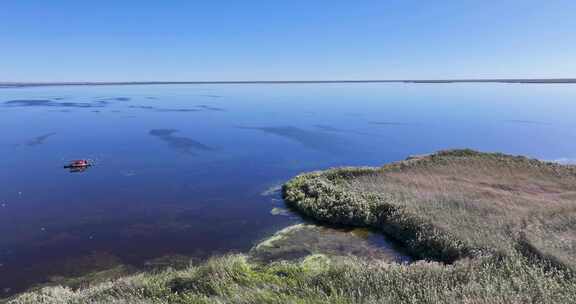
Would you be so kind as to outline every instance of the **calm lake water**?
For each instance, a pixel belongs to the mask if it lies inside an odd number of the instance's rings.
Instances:
[[[277,192],[267,191],[301,172],[337,166],[377,165],[406,158],[410,154],[428,153],[441,149],[466,147],[487,151],[497,151],[567,162],[576,160],[576,85],[468,84],[292,84],[288,85],[179,85],[7,88],[0,90],[0,292],[11,293],[58,276],[79,274],[119,263],[137,266],[158,257],[177,254],[200,258],[227,252],[245,252],[260,240],[287,226],[302,221],[296,216],[284,216],[270,210],[284,207]],[[72,173],[62,167],[69,161],[84,158],[93,159],[96,165],[83,172]]]

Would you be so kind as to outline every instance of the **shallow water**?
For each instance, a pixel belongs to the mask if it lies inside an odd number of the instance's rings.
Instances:
[[[0,290],[10,293],[59,275],[76,274],[78,268],[87,271],[118,263],[137,266],[164,255],[186,255],[200,258],[224,252],[246,252],[257,242],[278,230],[301,221],[298,216],[284,212],[277,192],[267,196],[265,191],[301,172],[336,166],[363,165],[375,166],[416,154],[427,153],[441,149],[462,147],[526,155],[543,159],[570,162],[576,161],[576,86],[551,84],[292,84],[288,85],[180,85],[6,88],[0,89],[0,184]],[[91,158],[96,165],[82,172],[73,173],[62,168],[66,162],[78,158]]]
[[[294,225],[281,230],[272,236],[253,247],[250,252],[249,257],[254,260],[266,263],[283,260],[293,261],[302,259],[311,254],[321,254],[336,259],[340,257],[353,257],[371,262],[375,261],[389,263],[411,263],[411,257],[402,254],[402,249],[385,239],[381,233],[364,228],[335,228],[303,223]]]

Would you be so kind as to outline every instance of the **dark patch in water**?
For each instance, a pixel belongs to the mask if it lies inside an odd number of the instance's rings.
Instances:
[[[4,106],[15,107],[66,107],[81,108],[85,108],[102,107],[102,105],[96,105],[91,103],[71,102],[57,102],[53,100],[47,99],[25,99],[21,100],[12,100],[4,102]]]
[[[348,133],[352,134],[363,135],[374,136],[374,134],[367,133],[359,131],[336,128],[332,126],[326,125],[315,125],[314,127],[320,130],[325,132],[342,133]]]
[[[346,132],[346,130],[341,129],[337,128],[327,125],[315,125],[316,128],[324,131],[333,132],[338,132],[336,133],[342,132]]]
[[[5,105],[12,106],[48,106],[52,105],[53,101],[54,100],[43,99],[40,99],[36,100],[12,100],[4,102]]]
[[[108,98],[97,98],[100,100],[96,100],[100,102],[103,101],[129,101],[132,99],[129,97],[112,97]]]
[[[89,103],[68,102],[58,102],[60,103],[56,103],[55,106],[64,107],[74,107],[85,108],[100,107],[100,105],[96,105]]]
[[[396,126],[402,126],[415,125],[412,123],[397,122],[389,121],[370,121],[369,124],[373,125],[377,125]]]
[[[158,138],[167,143],[170,147],[179,152],[192,155],[194,150],[199,151],[212,151],[216,149],[189,138],[185,137],[174,136],[174,132],[175,133],[180,131],[173,129],[154,129],[149,131],[150,135]]]
[[[213,111],[222,112],[226,111],[225,109],[211,106],[207,105],[199,105],[194,108],[161,108],[153,106],[131,106],[128,108],[138,109],[149,110],[159,112],[192,112]]]
[[[138,109],[144,109],[151,110],[155,110],[156,108],[152,106],[129,106],[129,108]]]
[[[51,132],[34,138],[25,143],[26,146],[32,147],[44,144],[48,138],[56,134],[57,133]]]
[[[128,101],[132,99],[126,97],[104,98],[98,99],[93,102],[63,102],[61,101],[68,98],[62,97],[56,97],[49,99],[24,99],[4,101],[4,106],[15,107],[54,107],[77,108],[87,108],[102,107],[108,104],[113,101]]]
[[[158,112],[198,112],[202,110],[198,109],[180,108],[159,108],[152,106],[131,106],[128,108],[139,109],[150,110]]]
[[[159,108],[161,109],[156,109],[157,112],[199,112],[202,110],[195,109],[179,108],[175,109],[171,109]]]
[[[238,127],[242,129],[257,130],[289,139],[298,143],[308,148],[320,151],[337,152],[342,151],[342,146],[338,137],[322,132],[311,131],[291,126],[285,126],[283,127]]]
[[[198,105],[197,108],[198,108],[209,111],[217,111],[221,112],[226,111],[225,109],[217,107],[215,107],[207,105]]]

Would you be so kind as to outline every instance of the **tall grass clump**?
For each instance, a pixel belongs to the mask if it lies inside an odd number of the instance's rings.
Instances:
[[[381,263],[350,259],[333,262],[325,257],[312,255],[300,262],[277,262],[265,265],[251,263],[244,255],[231,255],[212,259],[204,263],[181,270],[140,274],[76,290],[60,287],[48,287],[19,295],[8,302],[12,304],[111,303],[572,303],[576,289],[576,285],[566,277],[562,271],[546,269],[532,263],[522,256],[501,258],[489,257],[458,261],[450,265],[421,261],[409,265]]]

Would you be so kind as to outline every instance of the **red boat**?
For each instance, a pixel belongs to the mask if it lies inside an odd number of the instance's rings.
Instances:
[[[73,160],[67,165],[63,167],[72,169],[79,168],[85,168],[91,166],[90,162],[87,160]]]

